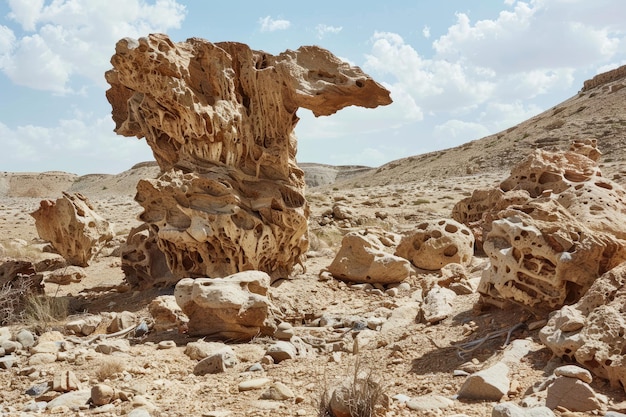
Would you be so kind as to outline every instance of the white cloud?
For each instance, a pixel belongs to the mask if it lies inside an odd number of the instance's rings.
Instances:
[[[2,60],[5,59],[4,57],[10,54],[14,47],[14,44],[16,40],[15,35],[11,29],[5,26],[0,25],[0,69],[2,66]]]
[[[113,132],[114,124],[109,115],[99,118],[88,115],[80,115],[75,119],[62,119],[54,126],[48,127],[24,125],[11,129],[0,122],[0,135],[3,139],[3,151],[12,156],[3,164],[2,169],[6,171],[22,172],[25,165],[35,171],[67,170],[68,163],[67,156],[72,155],[72,169],[78,174],[102,172],[121,172],[136,163],[138,159],[153,160],[149,146],[144,141],[118,136]]]
[[[499,75],[543,68],[562,68],[587,65],[595,61],[608,59],[616,53],[623,30],[617,27],[613,29],[604,22],[601,27],[595,25],[594,13],[587,13],[588,3],[580,0],[535,0],[530,2],[516,1],[512,11],[502,11],[494,20],[482,20],[472,23],[465,13],[457,13],[457,23],[450,27],[445,35],[434,41],[433,46],[439,58],[457,61],[464,61],[469,64],[488,67],[496,71]],[[611,2],[617,14],[626,18],[626,14],[618,1],[605,1],[600,2],[606,5]],[[605,7],[608,14],[613,13],[609,7]]]
[[[11,8],[10,17],[30,33],[18,37],[12,41],[13,49],[0,58],[0,69],[16,84],[35,89],[60,93],[81,90],[70,83],[79,75],[104,88],[105,84],[103,74],[109,66],[109,61],[117,41],[124,37],[139,37],[151,32],[164,32],[168,29],[179,27],[185,15],[185,7],[172,0],[156,0],[152,3],[145,0],[110,0],[102,3],[89,0],[57,0],[45,6],[41,1],[29,1],[16,0],[8,2]],[[7,41],[6,30],[0,30],[0,46]]]
[[[336,34],[340,32],[344,28],[342,27],[336,27],[323,24],[319,24],[316,26],[317,36],[320,40],[321,39],[327,34]]]
[[[487,136],[491,133],[489,129],[480,123],[474,122],[468,122],[452,119],[434,127],[433,135],[440,148],[456,146],[460,143],[468,142],[472,140]]]
[[[428,39],[431,37],[430,27],[428,26],[424,26],[423,30],[422,28],[422,33],[425,38]]]
[[[288,29],[291,25],[290,21],[281,19],[274,19],[270,16],[265,16],[267,17],[260,18],[259,21],[261,28],[260,27],[261,32],[271,32],[279,30],[284,30]]]

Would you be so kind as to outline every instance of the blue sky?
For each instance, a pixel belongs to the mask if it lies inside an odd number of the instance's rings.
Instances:
[[[81,174],[122,172],[137,162],[153,159],[145,141],[115,135],[105,92],[108,87],[104,79],[116,41],[125,36],[138,37],[154,32],[167,32],[175,42],[198,36],[213,42],[234,40],[274,54],[303,45],[317,44],[362,69],[391,90],[394,104],[376,109],[347,108],[332,116],[316,118],[305,108],[298,111],[301,120],[297,127],[299,162],[379,166],[394,159],[451,147],[506,129],[576,94],[584,81],[596,74],[626,63],[626,4],[621,0],[503,0],[323,1],[305,3],[293,1],[123,0],[0,0],[0,171],[37,171],[60,170]]]

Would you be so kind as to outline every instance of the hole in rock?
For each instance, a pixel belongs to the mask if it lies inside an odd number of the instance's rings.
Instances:
[[[458,227],[452,224],[446,224],[445,229],[446,232],[451,233],[455,233],[458,231]]]
[[[440,238],[442,236],[441,232],[437,231],[439,230],[434,230],[431,234],[432,237],[436,239],[436,238]]]
[[[444,255],[448,257],[451,257],[457,254],[458,252],[458,248],[455,246],[449,245],[451,246],[446,247],[444,251]]]
[[[601,188],[608,189],[608,190],[612,190],[612,185],[604,182],[596,182],[595,185]]]

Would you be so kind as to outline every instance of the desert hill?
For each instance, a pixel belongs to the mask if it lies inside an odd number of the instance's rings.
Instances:
[[[566,150],[573,139],[597,139],[598,147],[604,156],[601,160],[604,175],[615,179],[626,174],[626,110],[623,105],[626,99],[626,66],[599,75],[588,81],[577,95],[517,125],[503,131],[457,147],[401,159],[390,162],[361,176],[341,181],[336,186],[349,188],[360,184],[381,185],[420,181],[429,178],[434,179],[506,171],[534,149],[542,148],[560,150]]]

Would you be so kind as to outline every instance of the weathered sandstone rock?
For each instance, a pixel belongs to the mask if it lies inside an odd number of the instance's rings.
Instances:
[[[129,233],[126,241],[121,248],[121,255],[122,269],[125,275],[125,279],[131,286],[142,289],[153,287],[165,287],[174,284],[178,281],[171,272],[164,254],[158,246],[156,234],[150,229],[149,225],[145,223],[132,229]]]
[[[35,223],[39,236],[43,239],[49,241],[56,250],[71,264],[79,266],[88,266],[89,262],[98,252],[107,241],[113,238],[114,233],[110,224],[96,212],[86,197],[78,193],[72,194],[63,192],[63,197],[55,201],[47,200],[41,200],[40,208],[30,215],[35,218]]]
[[[269,274],[259,271],[245,271],[223,278],[201,278],[195,279],[187,278],[179,281],[175,288],[175,296],[178,304],[189,319],[188,328],[190,336],[209,336],[221,338],[227,340],[249,340],[260,334],[272,334],[274,330],[271,326],[270,320],[271,314],[271,303],[267,295],[270,282]]]
[[[408,261],[398,256],[391,255],[384,250],[384,246],[376,236],[370,233],[362,234],[358,232],[350,232],[343,237],[341,248],[328,269],[335,278],[351,282],[364,283],[379,283],[383,284],[398,283],[409,277],[412,271]]]
[[[310,109],[316,116],[332,114],[346,106],[355,105],[372,108],[390,103],[389,92],[357,68],[341,61],[326,50],[312,46],[287,51],[276,56],[233,42],[212,43],[196,38],[175,44],[165,35],[154,34],[137,40],[127,38],[119,41],[111,61],[114,68],[105,74],[111,87],[107,92],[117,133],[126,136],[145,137],[163,173],[158,179],[140,181],[136,198],[144,209],[141,219],[149,225],[175,277],[221,277],[245,270],[262,270],[274,278],[285,276],[301,261],[307,249],[307,222],[309,208],[304,196],[304,173],[295,163],[296,147],[295,126],[298,120],[296,112],[299,107]]]
[[[416,267],[427,270],[438,270],[450,263],[456,263],[466,266],[470,264],[474,253],[474,238],[470,230],[462,224],[452,219],[439,219],[423,222],[417,226],[415,231],[404,236],[398,246],[395,254],[410,261]]]
[[[574,305],[564,307],[553,314],[545,327],[541,329],[539,336],[542,342],[558,357],[574,360],[598,376],[609,380],[612,386],[626,388],[626,309],[626,263],[622,263],[597,279],[585,295]]]
[[[596,278],[626,260],[626,242],[606,233],[592,230],[576,219],[564,208],[552,199],[534,199],[523,206],[514,206],[500,212],[484,242],[484,250],[492,263],[483,273],[478,290],[486,301],[497,300],[509,300],[540,309],[552,309],[578,300],[589,288]]]

